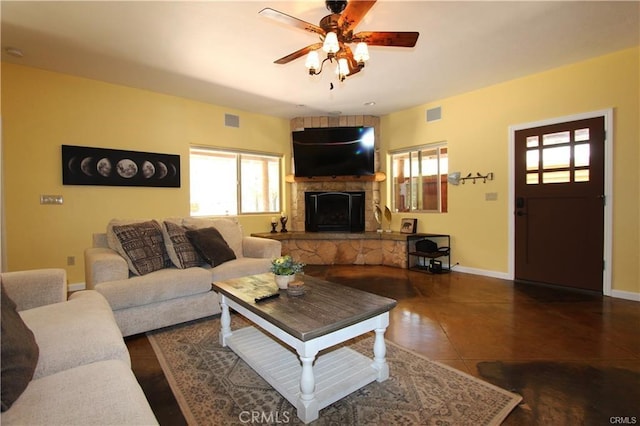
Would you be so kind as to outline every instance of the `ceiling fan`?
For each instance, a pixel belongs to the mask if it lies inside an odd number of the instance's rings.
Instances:
[[[364,68],[365,62],[369,59],[368,46],[414,47],[419,36],[419,32],[376,32],[366,31],[353,34],[354,29],[361,21],[377,0],[325,0],[326,6],[331,13],[320,20],[318,26],[270,8],[266,8],[260,11],[260,15],[303,30],[318,34],[321,41],[305,47],[274,61],[277,64],[286,64],[307,54],[306,65],[311,75],[317,75],[321,73],[325,62],[337,62],[336,72],[340,81],[344,80],[346,76],[355,74]],[[327,54],[326,58],[320,63],[318,52],[321,48]],[[347,44],[357,43],[355,53]]]

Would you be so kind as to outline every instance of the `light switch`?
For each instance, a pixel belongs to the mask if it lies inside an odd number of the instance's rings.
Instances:
[[[61,195],[41,195],[40,198],[40,204],[61,205],[63,204],[63,196]]]

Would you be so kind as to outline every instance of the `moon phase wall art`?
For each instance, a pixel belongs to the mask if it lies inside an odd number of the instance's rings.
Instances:
[[[62,155],[63,185],[98,185],[121,186],[180,187],[180,155],[154,153],[62,145]]]

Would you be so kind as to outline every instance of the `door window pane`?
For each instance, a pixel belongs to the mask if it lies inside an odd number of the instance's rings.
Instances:
[[[585,128],[583,129],[575,130],[574,136],[575,135],[574,141],[587,141],[590,139],[589,132],[589,128]]]
[[[527,148],[529,148],[538,147],[539,143],[539,137],[537,136],[531,136],[526,138],[526,144]]]
[[[577,144],[574,148],[574,166],[579,167],[589,166],[590,152],[590,144]]]
[[[579,170],[575,170],[574,177],[574,181],[577,182],[588,182],[589,180],[589,170],[587,169],[577,169]]]
[[[539,150],[529,150],[526,154],[526,166],[527,170],[538,170],[539,166]]]
[[[567,170],[564,171],[546,172],[543,173],[543,184],[566,183],[570,181],[570,172]]]
[[[571,154],[569,146],[560,146],[562,147],[547,148],[543,149],[543,163],[542,165],[544,169],[562,168],[566,168],[570,166],[570,160]]]
[[[560,132],[548,134],[543,135],[543,145],[547,146],[548,145],[553,145],[570,142],[570,131],[563,131],[565,132]]]

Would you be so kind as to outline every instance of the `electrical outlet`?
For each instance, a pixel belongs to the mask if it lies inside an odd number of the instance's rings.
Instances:
[[[67,265],[70,266],[74,266],[75,264],[75,256],[68,256],[67,259]]]
[[[62,205],[63,203],[63,196],[61,195],[41,195],[40,198],[40,204],[57,205]]]
[[[498,195],[497,192],[488,192],[490,193],[485,193],[485,200],[488,201],[495,201],[498,199]]]

